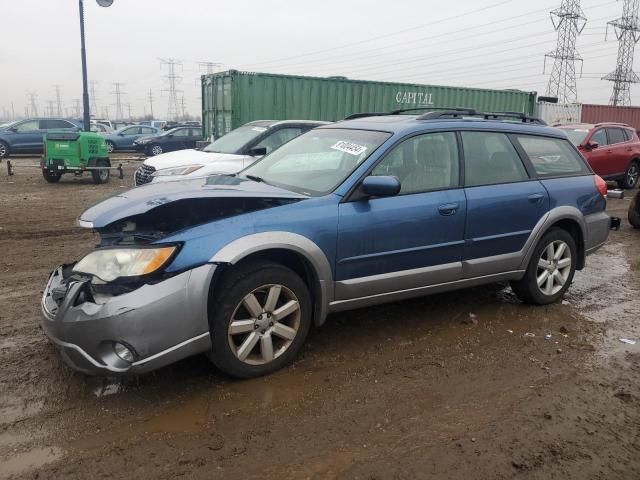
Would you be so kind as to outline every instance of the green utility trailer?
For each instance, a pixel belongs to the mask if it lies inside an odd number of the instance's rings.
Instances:
[[[505,90],[354,80],[343,77],[313,77],[281,75],[231,70],[202,76],[202,120],[205,140],[215,139],[252,120],[283,120],[287,119],[337,121],[355,113],[370,112],[386,112],[398,109],[421,108],[463,107],[488,112],[517,112],[534,115],[537,93],[517,90]]]
[[[45,134],[43,155],[41,161],[42,174],[48,183],[57,183],[63,174],[72,173],[77,176],[81,176],[85,172],[91,172],[94,183],[101,184],[109,181],[111,165],[106,144],[103,137],[93,132],[52,132]]]

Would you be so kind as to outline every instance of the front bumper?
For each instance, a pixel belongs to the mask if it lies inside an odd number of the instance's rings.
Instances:
[[[62,266],[52,273],[43,294],[41,305],[43,314],[42,326],[47,336],[59,349],[65,362],[74,369],[91,375],[128,375],[148,372],[195,354],[206,352],[211,349],[207,311],[209,287],[216,265],[204,265],[152,285],[147,284],[129,293],[83,302],[83,291],[87,288],[86,281],[64,280]],[[128,362],[114,354],[114,341],[129,346],[134,353],[134,362]],[[61,302],[55,300],[56,292],[65,291]]]

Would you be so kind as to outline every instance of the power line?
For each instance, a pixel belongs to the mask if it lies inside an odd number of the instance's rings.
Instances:
[[[640,38],[640,26],[638,16],[638,11],[640,0],[623,0],[623,16],[606,24],[613,27],[618,41],[618,50],[616,68],[614,71],[603,77],[603,79],[614,82],[613,91],[609,103],[614,106],[621,105],[627,106],[631,104],[630,89],[630,84],[640,82],[640,78],[633,70],[633,63],[635,46]]]
[[[168,84],[168,88],[163,90],[164,91],[168,92],[168,97],[167,120],[178,120],[179,113],[178,94],[177,85],[182,79],[182,77],[176,75],[175,70],[176,66],[182,67],[182,63],[172,58],[167,59],[160,59],[161,63],[161,67],[166,65],[168,69],[168,74],[164,76]]]

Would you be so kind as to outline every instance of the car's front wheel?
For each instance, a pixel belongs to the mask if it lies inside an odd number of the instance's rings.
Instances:
[[[310,329],[312,314],[312,302],[307,286],[295,272],[280,264],[262,261],[255,264],[240,266],[224,278],[221,288],[215,295],[210,314],[210,326],[213,348],[210,358],[219,369],[235,377],[246,378],[264,375],[282,368],[293,360],[302,346]]]
[[[573,279],[577,263],[577,248],[573,238],[565,229],[553,228],[544,235],[536,247],[534,251],[524,276],[521,280],[511,282],[512,290],[525,302],[541,305],[545,305],[555,302],[561,298],[569,287]]]
[[[114,143],[110,141],[106,141],[106,147],[109,154],[113,153],[116,149],[116,147]]]
[[[620,188],[627,189],[633,189],[637,184],[640,177],[640,164],[636,161],[632,161],[626,170],[623,178],[617,182]]]

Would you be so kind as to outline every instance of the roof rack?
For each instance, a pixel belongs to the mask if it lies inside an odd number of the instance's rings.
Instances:
[[[526,123],[541,125],[548,125],[544,121],[536,117],[533,117],[521,112],[514,112],[510,111],[502,112],[479,112],[473,109],[469,108],[421,107],[419,108],[414,108],[394,110],[389,112],[365,112],[353,114],[345,118],[345,120],[350,120],[374,116],[381,116],[398,115],[406,112],[428,110],[428,112],[418,116],[417,120],[459,119],[467,117],[472,117],[481,118],[487,120],[514,119]]]
[[[595,125],[595,126],[608,125],[624,126],[628,127],[629,125],[626,123],[614,122],[610,122],[604,121],[606,122],[600,122],[596,124]]]

